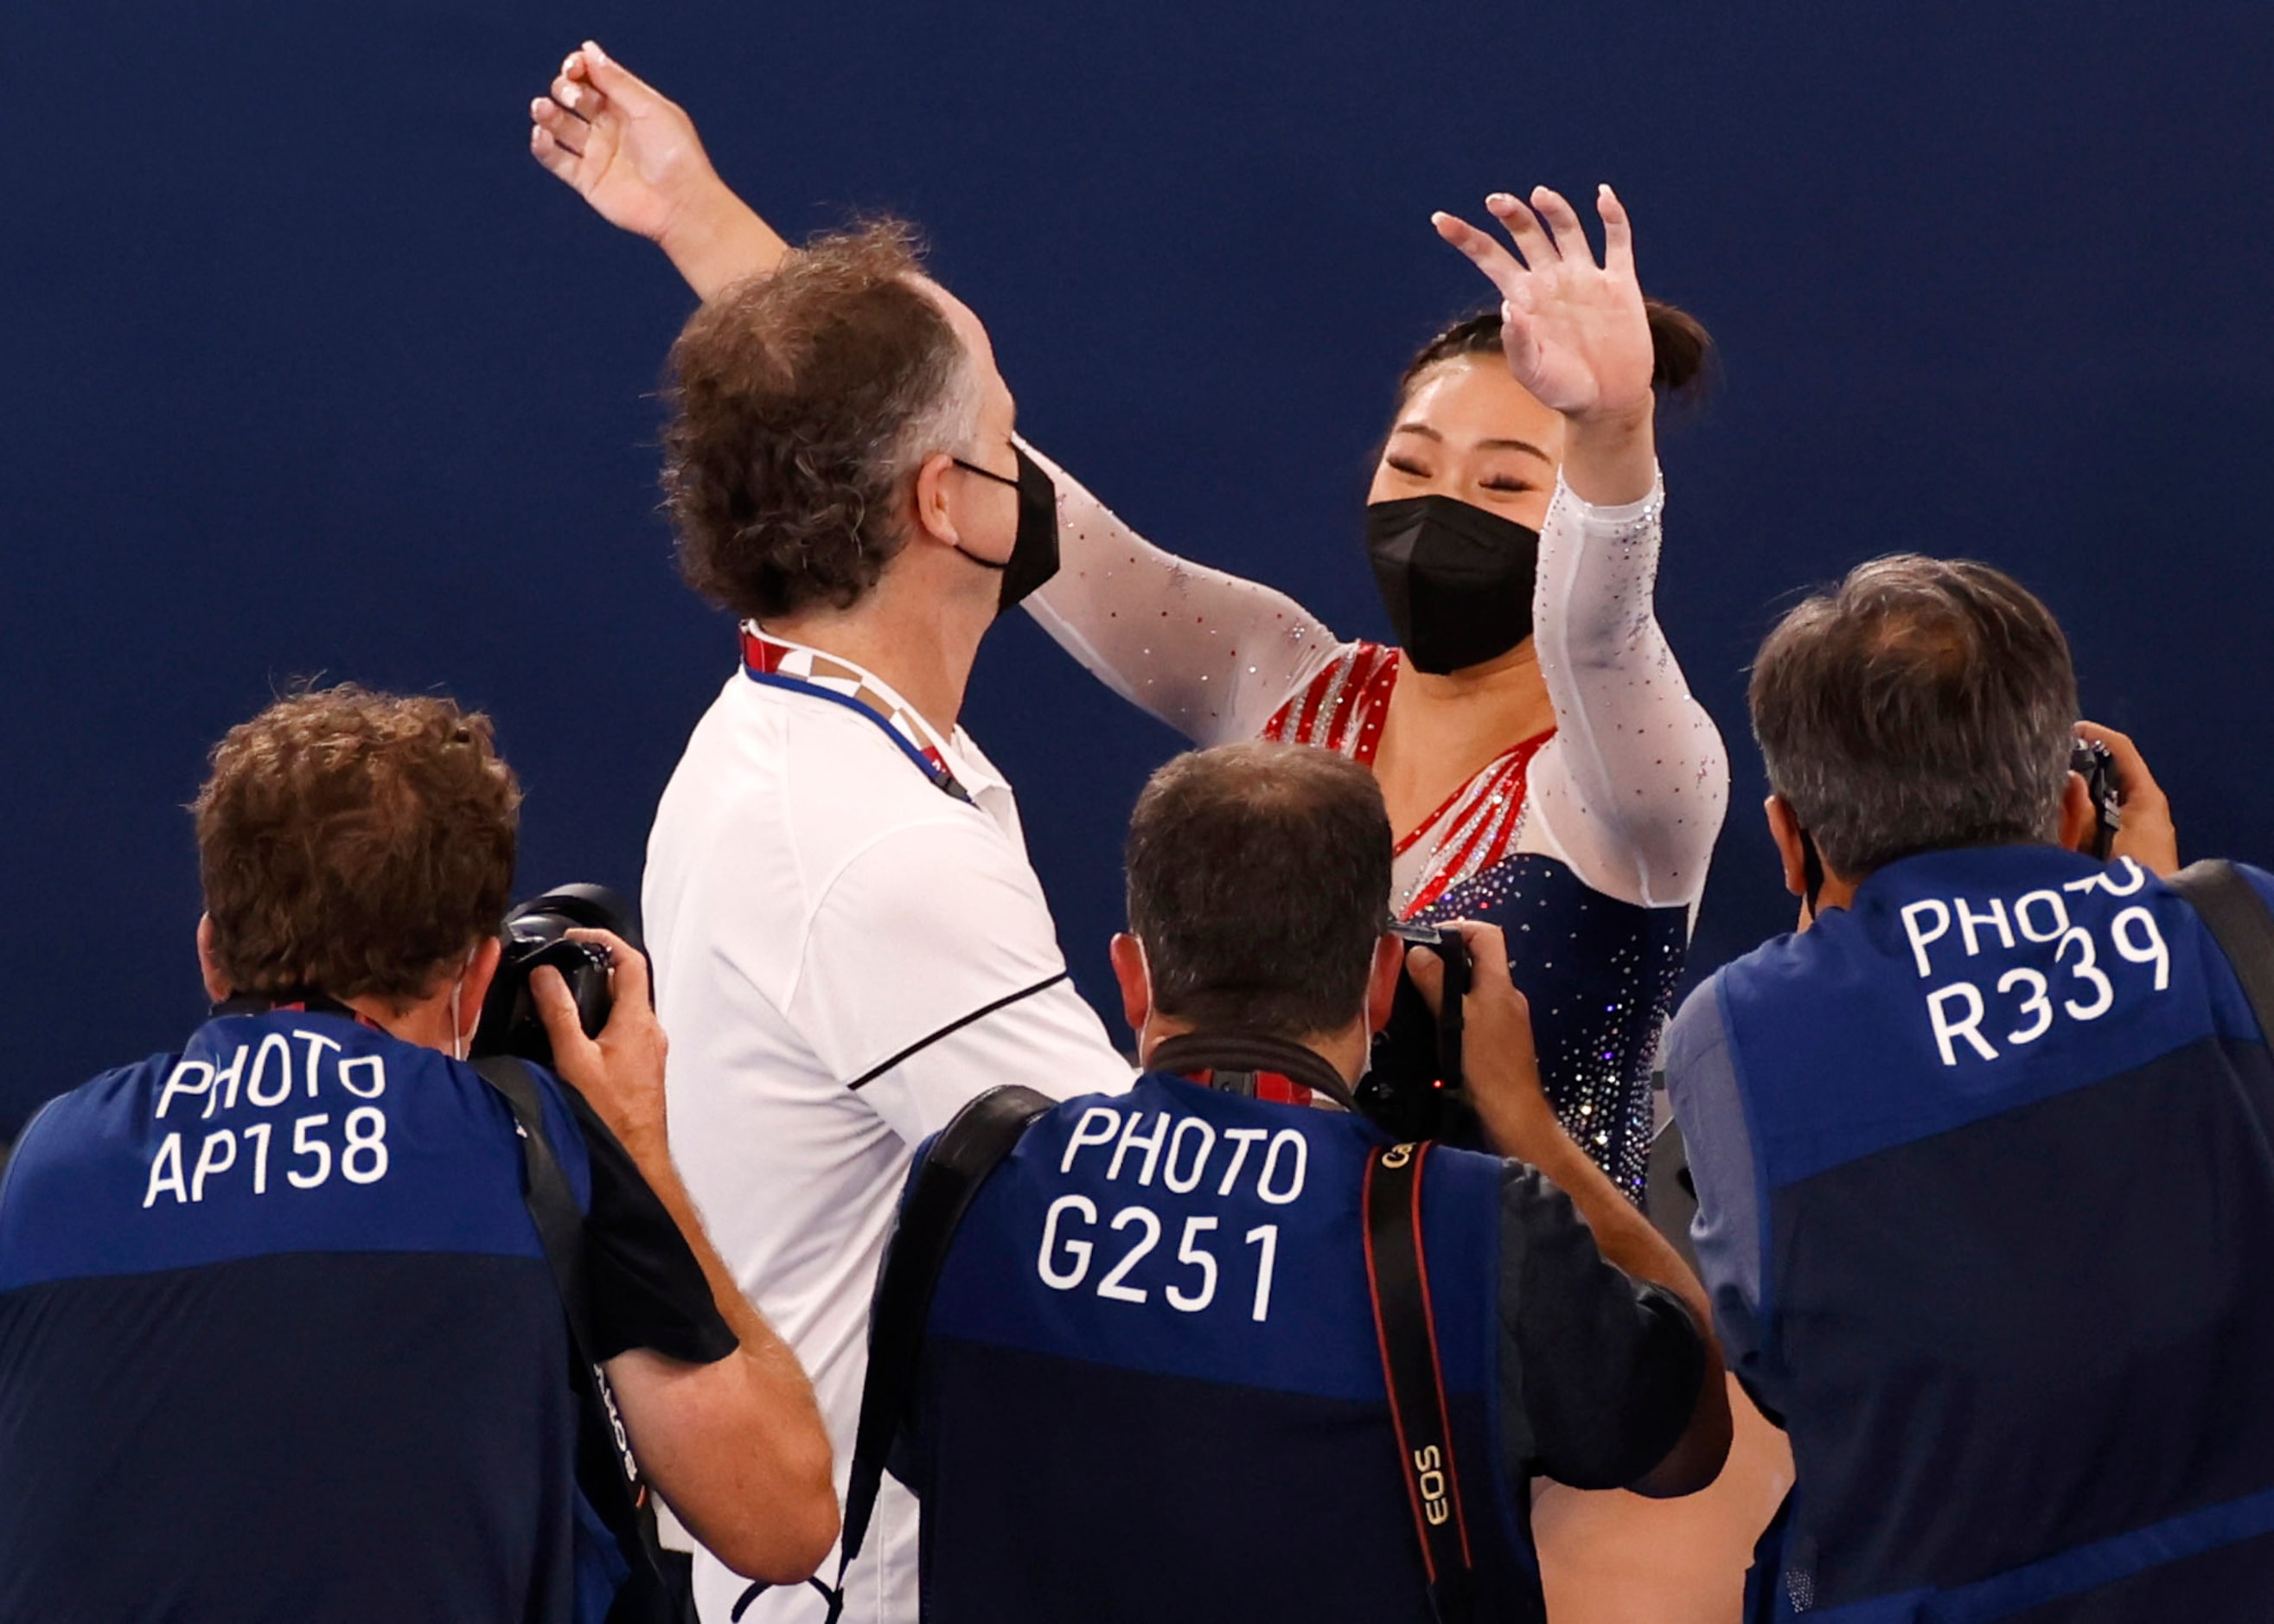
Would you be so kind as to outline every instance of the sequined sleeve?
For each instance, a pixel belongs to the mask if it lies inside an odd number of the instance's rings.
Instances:
[[[1330,631],[1286,596],[1268,587],[1184,560],[1149,543],[1056,465],[1028,447],[1057,483],[1062,566],[1057,577],[1026,602],[1035,620],[1059,645],[1110,688],[1203,746],[1254,737],[1289,696],[1310,678],[1340,647]]]
[[[1551,850],[1593,889],[1647,907],[1694,905],[1703,890],[1710,855],[1726,809],[1729,770],[1719,729],[1691,694],[1654,614],[1653,595],[1664,496],[1662,483],[1639,503],[1599,508],[1578,498],[1560,481],[1542,529],[1535,603],[1537,650],[1558,729],[1530,768],[1534,814],[1522,848]]]

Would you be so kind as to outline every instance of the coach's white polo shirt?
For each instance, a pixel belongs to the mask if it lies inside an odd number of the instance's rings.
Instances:
[[[788,671],[826,670],[828,692],[753,680],[759,655],[728,682],[697,727],[661,801],[650,842],[643,906],[667,1050],[671,1150],[714,1242],[756,1306],[794,1348],[813,1379],[832,1441],[840,1503],[847,1484],[865,1366],[867,1308],[913,1148],[986,1088],[1015,1082],[1060,1098],[1128,1087],[1133,1074],[1066,976],[1052,918],[1027,857],[1011,789],[960,729],[942,740],[880,680],[832,658],[769,638],[767,657]],[[847,1624],[913,1624],[917,1613],[915,1503],[889,1477],[847,1593]],[[811,1586],[772,1590],[744,1615],[747,1624],[819,1624],[826,1606]],[[745,1583],[700,1552],[696,1584],[705,1624],[722,1624]],[[897,717],[898,733],[843,694],[855,688]],[[971,798],[955,798],[936,781],[942,765]]]

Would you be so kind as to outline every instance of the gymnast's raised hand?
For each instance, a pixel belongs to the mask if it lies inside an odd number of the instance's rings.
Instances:
[[[1597,194],[1605,241],[1603,262],[1598,265],[1578,215],[1566,199],[1546,186],[1536,187],[1527,203],[1507,193],[1494,193],[1485,205],[1506,230],[1516,253],[1487,231],[1447,213],[1431,216],[1438,233],[1480,268],[1502,294],[1502,343],[1511,373],[1529,393],[1570,420],[1577,438],[1593,441],[1593,456],[1567,454],[1562,472],[1577,495],[1602,504],[1632,501],[1647,493],[1653,480],[1650,436],[1655,365],[1653,338],[1635,271],[1630,218],[1611,187],[1604,184]]]

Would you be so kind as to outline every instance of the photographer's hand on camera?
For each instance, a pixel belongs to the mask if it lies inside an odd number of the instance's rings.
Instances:
[[[2080,721],[2074,727],[2077,736],[2106,747],[2112,759],[2116,774],[2120,826],[2112,846],[2112,856],[2128,857],[2158,877],[2167,877],[2180,867],[2175,828],[2169,802],[2153,777],[2135,744],[2126,735],[2090,721]]]
[[[1502,1154],[1540,1164],[1543,1149],[1552,1154],[1552,1139],[1566,1138],[1541,1089],[1527,1002],[1511,979],[1502,933],[1496,926],[1462,920],[1448,927],[1459,931],[1472,957],[1470,989],[1463,1002],[1463,1082],[1493,1146]],[[1444,967],[1436,952],[1419,946],[1407,952],[1408,971],[1434,1014],[1441,1004]]]
[[[1691,1493],[1714,1479],[1728,1453],[1732,1424],[1709,1303],[1700,1281],[1670,1245],[1564,1130],[1541,1089],[1526,1001],[1512,982],[1503,934],[1496,926],[1465,920],[1449,925],[1461,933],[1471,959],[1470,988],[1464,1001],[1464,1081],[1492,1144],[1502,1155],[1529,1164],[1569,1198],[1589,1226],[1601,1255],[1630,1276],[1663,1287],[1681,1300],[1703,1337],[1708,1356],[1691,1424],[1674,1450],[1646,1476],[1628,1486],[1647,1496]],[[1434,952],[1418,947],[1408,951],[1407,970],[1434,1012],[1441,1002],[1443,967]]]
[[[531,991],[552,1044],[555,1071],[581,1094],[644,1167],[655,1156],[667,1156],[664,1086],[666,1039],[652,1008],[645,957],[608,931],[577,928],[568,933],[568,938],[605,948],[610,956],[611,1008],[608,1019],[597,1038],[588,1037],[581,1027],[577,1008],[559,971],[542,965],[531,974]]]

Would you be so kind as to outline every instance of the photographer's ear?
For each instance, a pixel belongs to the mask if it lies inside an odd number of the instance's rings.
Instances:
[[[1149,981],[1149,971],[1141,941],[1133,934],[1126,932],[1115,934],[1110,944],[1109,956],[1121,996],[1125,1018],[1133,1033],[1141,1037],[1152,1012],[1152,994]]]
[[[230,997],[234,990],[218,965],[213,950],[214,929],[209,912],[201,915],[196,932],[196,948],[205,989],[211,1003],[220,1004]]]
[[[1799,820],[1788,802],[1781,795],[1772,794],[1765,799],[1764,809],[1772,837],[1779,851],[1786,889],[1793,895],[1804,898],[1808,895],[1807,846]]]
[[[2098,812],[2085,779],[2074,770],[2067,774],[2060,812],[2058,840],[2061,848],[2085,855],[2092,855],[2099,831]]]
[[[1394,1003],[1401,973],[1405,967],[1405,942],[1399,937],[1385,933],[1377,941],[1367,984],[1366,1015],[1369,1034],[1379,1033],[1387,1026]]]
[[[476,1022],[502,959],[503,943],[499,936],[490,935],[483,938],[475,949],[463,978],[462,1001]]]

